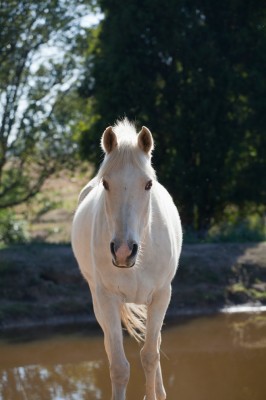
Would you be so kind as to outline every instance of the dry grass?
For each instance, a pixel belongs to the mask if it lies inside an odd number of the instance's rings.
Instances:
[[[92,166],[84,163],[79,169],[74,172],[64,170],[49,179],[44,185],[40,193],[32,200],[26,204],[17,207],[15,211],[20,218],[27,221],[30,240],[54,243],[66,243],[70,241],[70,231],[72,218],[76,208],[78,195],[83,186],[90,180],[93,172]]]

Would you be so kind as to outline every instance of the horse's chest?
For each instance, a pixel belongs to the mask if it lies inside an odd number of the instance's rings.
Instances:
[[[137,279],[123,280],[122,278],[117,284],[114,289],[121,298],[123,302],[139,304],[149,304],[151,301],[152,295],[154,288],[150,281],[149,282],[144,279],[141,280]]]

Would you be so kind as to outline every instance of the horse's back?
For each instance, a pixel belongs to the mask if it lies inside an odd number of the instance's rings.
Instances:
[[[182,238],[182,232],[181,223],[178,211],[174,203],[172,198],[167,190],[161,184],[157,182],[156,184],[155,195],[153,201],[153,213],[156,221],[157,219],[157,225],[163,224],[166,230],[167,230],[176,238],[175,243],[181,250]],[[159,226],[156,227],[159,228]]]
[[[81,272],[87,281],[92,281],[92,270],[93,248],[92,243],[93,245],[94,229],[100,229],[101,221],[97,222],[95,218],[97,214],[97,210],[99,203],[99,193],[97,189],[97,185],[91,185],[91,180],[82,190],[79,196],[79,203],[73,219],[71,237],[72,248],[79,265]]]
[[[78,205],[82,202],[91,191],[96,187],[97,183],[97,177],[95,177],[86,184],[82,189],[79,194],[78,201]]]
[[[170,194],[168,192],[162,185],[157,182],[154,188],[154,194],[152,200],[152,213],[150,235],[150,247],[154,257],[154,263],[158,264],[158,268],[165,272],[168,271],[172,279],[177,268],[182,244],[182,229],[179,214]]]

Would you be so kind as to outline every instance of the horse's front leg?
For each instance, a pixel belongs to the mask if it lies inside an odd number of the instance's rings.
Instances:
[[[147,322],[145,343],[141,351],[141,359],[145,374],[146,380],[146,400],[162,400],[166,399],[166,395],[163,383],[161,370],[160,359],[161,330],[165,314],[170,301],[171,291],[170,285],[167,287],[162,289],[154,294],[151,304],[148,306],[147,315]]]
[[[130,367],[125,355],[123,345],[123,339],[120,314],[120,310],[121,304],[119,299],[110,295],[100,288],[93,297],[94,309],[96,317],[104,332],[104,343],[109,362],[111,382],[112,384],[112,400],[125,400],[126,396],[126,389],[129,378],[130,371]]]

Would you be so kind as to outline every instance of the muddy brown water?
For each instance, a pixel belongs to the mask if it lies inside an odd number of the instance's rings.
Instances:
[[[266,313],[240,315],[220,315],[190,319],[164,330],[161,360],[168,400],[266,400]],[[92,335],[87,332],[59,334],[36,340],[4,339],[0,340],[0,400],[79,400],[110,399],[110,384],[109,373],[101,335]],[[128,390],[127,400],[142,400],[144,395],[144,379],[139,356],[139,346],[127,336],[125,342],[125,349],[131,365],[131,374]]]

